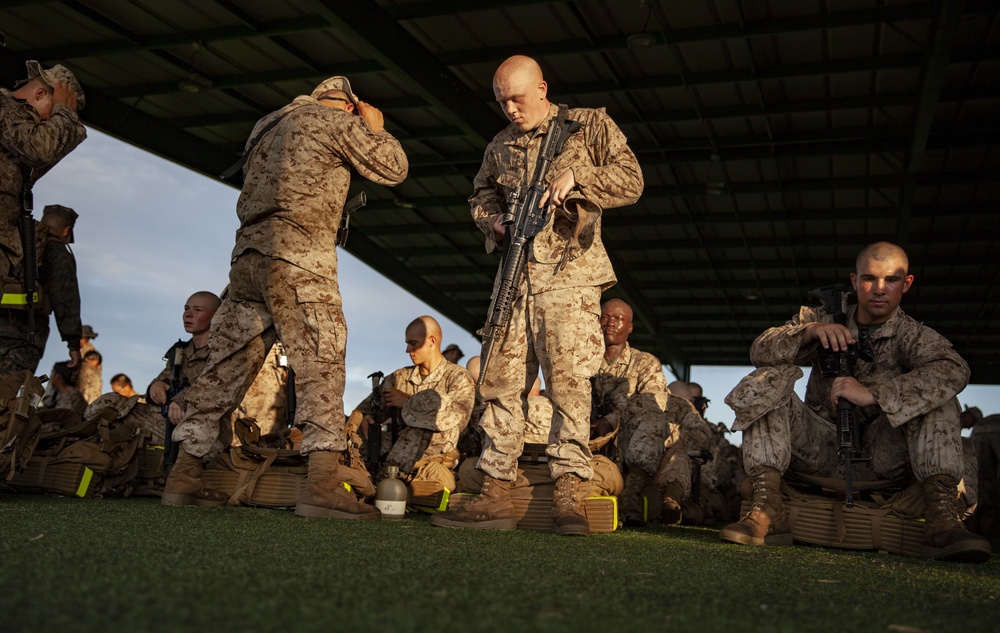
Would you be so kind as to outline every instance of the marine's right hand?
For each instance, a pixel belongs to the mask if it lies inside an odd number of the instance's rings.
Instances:
[[[162,381],[154,381],[149,388],[149,395],[151,400],[156,404],[162,405],[166,402],[169,385]]]
[[[849,345],[855,343],[856,341],[847,327],[836,323],[824,322],[815,322],[810,324],[806,327],[803,344],[810,343],[817,340],[823,348],[836,352],[842,351],[846,351]]]
[[[356,107],[360,116],[366,121],[373,132],[380,132],[384,130],[384,117],[382,112],[373,106],[359,99]]]
[[[67,82],[57,82],[53,89],[53,94],[52,99],[54,104],[60,104],[76,112],[78,105],[78,99],[76,91],[71,88]]]

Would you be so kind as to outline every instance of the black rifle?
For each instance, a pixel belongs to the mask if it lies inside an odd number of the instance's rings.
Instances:
[[[335,244],[339,247],[345,247],[348,236],[350,217],[354,212],[366,205],[367,201],[366,193],[363,191],[345,202]]]
[[[382,434],[381,424],[384,417],[384,409],[382,405],[382,381],[384,373],[377,371],[368,376],[371,380],[372,387],[371,400],[371,406],[374,423],[368,427],[367,432],[365,464],[370,474],[375,475],[378,471],[381,460]]]
[[[278,361],[279,367],[284,367],[286,370],[286,383],[285,387],[286,405],[286,411],[285,416],[286,424],[286,428],[290,428],[294,427],[297,407],[297,399],[295,389],[295,372],[289,364],[286,355],[282,353],[279,357]]]
[[[31,178],[31,168],[22,165],[21,211],[19,217],[19,226],[22,245],[22,254],[23,288],[25,295],[25,306],[27,311],[28,331],[28,340],[30,344],[34,345],[35,325],[34,303],[37,299],[35,286],[37,281],[37,242],[35,222],[33,216],[33,196]]]
[[[844,398],[839,398],[836,409],[839,440],[838,447],[838,455],[845,463],[845,507],[853,507],[852,463],[869,461],[872,456],[864,457],[862,451],[862,430],[854,409],[854,405]],[[874,362],[875,352],[866,329],[859,330],[858,342],[850,344],[847,350],[834,351],[820,347],[816,361],[823,378],[853,377],[856,363],[859,358],[868,362]],[[810,291],[808,297],[810,301],[817,299],[822,303],[824,311],[834,316],[834,322],[846,327],[849,291],[845,285],[837,284]]]
[[[165,420],[164,450],[163,463],[164,477],[168,476],[177,458],[179,445],[172,440],[172,434],[175,427],[169,417],[169,406],[173,399],[183,388],[183,380],[182,375],[183,367],[184,345],[183,341],[179,340],[167,353],[168,359],[172,355],[172,360],[170,384],[165,401],[161,407],[161,413]]]
[[[500,282],[492,298],[486,323],[479,333],[482,337],[481,369],[478,383],[482,383],[495,347],[504,337],[520,282],[524,274],[528,242],[546,226],[552,214],[550,205],[540,209],[540,202],[546,190],[544,179],[555,156],[559,154],[566,139],[582,126],[579,122],[566,119],[567,107],[560,104],[558,116],[550,122],[550,126],[539,152],[534,178],[529,187],[519,187],[510,192],[508,199],[508,209],[500,221],[507,227],[506,247],[500,265]]]

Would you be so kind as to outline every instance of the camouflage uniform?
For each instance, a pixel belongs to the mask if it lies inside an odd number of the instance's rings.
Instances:
[[[0,277],[20,277],[22,246],[18,225],[23,180],[22,165],[31,169],[30,182],[35,182],[86,138],[86,131],[76,113],[62,105],[54,105],[50,117],[44,121],[34,108],[25,101],[17,99],[7,89],[0,89]]]
[[[668,401],[665,414],[666,419],[679,427],[680,440],[675,450],[663,454],[663,458],[655,472],[654,479],[661,489],[671,483],[677,483],[683,490],[683,495],[677,501],[688,498],[692,491],[692,479],[693,465],[688,451],[710,450],[714,443],[711,429],[708,424],[698,413],[691,402],[678,396],[671,396]]]
[[[412,480],[435,480],[448,490],[455,490],[456,483],[451,471],[458,461],[457,443],[461,432],[467,423],[475,402],[475,384],[466,369],[447,360],[443,360],[428,376],[422,376],[417,366],[409,366],[395,371],[385,378],[383,386],[397,389],[411,396],[400,410],[403,427],[385,459],[385,464],[398,466],[401,475],[409,480],[412,472]],[[373,393],[356,408],[366,415],[373,415]]]
[[[197,349],[192,338],[185,342],[180,341],[169,349],[164,356],[167,360],[165,368],[155,377],[151,383],[159,381],[170,384],[173,376],[174,362],[174,351],[177,344],[182,347],[181,371],[180,375],[181,383],[181,391],[177,394],[173,394],[173,400],[183,407],[185,390],[199,377],[204,370],[208,362],[211,347],[207,345]],[[148,389],[145,399],[149,400]]]
[[[325,107],[311,96],[298,96],[291,103],[259,120],[250,139],[274,119],[285,116],[252,150],[244,169],[244,185],[236,208],[241,223],[232,255],[229,289],[212,321],[209,365],[189,390],[184,420],[176,428],[173,437],[193,456],[208,455],[220,431],[220,421],[226,421],[251,385],[275,340],[280,339],[295,375],[297,399],[296,423],[305,426],[302,452],[343,450],[348,447],[343,402],[347,330],[337,280],[336,236],[353,168],[363,177],[381,184],[394,185],[405,179],[408,164],[399,142],[386,131],[372,132],[363,118],[335,108]]]
[[[871,391],[879,405],[859,409],[860,420],[873,419],[865,428],[864,454],[873,456],[870,461],[854,465],[856,479],[897,479],[912,474],[922,481],[933,475],[946,475],[959,482],[964,474],[957,395],[967,384],[969,376],[968,366],[944,337],[897,309],[884,324],[870,332],[876,355],[874,363],[859,360],[855,368],[855,378]],[[751,359],[758,370],[743,380],[725,400],[738,413],[734,429],[743,431],[744,466],[751,477],[765,466],[783,473],[788,469],[820,476],[843,478],[845,469],[837,453],[836,415],[830,401],[832,379],[823,378],[816,363],[818,343],[799,349],[806,324],[819,321],[830,322],[833,317],[818,308],[802,307],[798,315],[785,325],[769,329],[757,338],[751,349]],[[804,404],[792,390],[795,378],[802,375],[798,365],[813,364]],[[858,338],[857,306],[850,308],[847,324],[854,337]]]
[[[592,476],[589,447],[590,377],[599,369],[604,346],[599,324],[601,292],[616,283],[614,272],[601,240],[601,209],[633,204],[642,192],[642,172],[621,131],[602,109],[570,109],[569,118],[583,124],[582,129],[568,138],[546,175],[548,183],[571,168],[577,185],[562,207],[527,247],[526,269],[505,335],[494,353],[478,395],[488,404],[480,422],[486,438],[478,467],[496,479],[513,481],[517,474],[517,459],[521,451],[526,411],[526,394],[540,370],[555,411],[548,453],[553,478],[572,472],[585,480]],[[517,187],[530,184],[537,162],[537,155],[559,106],[551,105],[549,118],[533,132],[523,133],[513,123],[498,134],[488,146],[470,200],[473,218],[485,235],[486,252],[496,251],[493,222],[506,211],[506,195]]]
[[[96,367],[86,362],[82,362],[80,368],[77,386],[88,404],[92,402],[102,395],[103,391],[102,370],[102,364]],[[97,351],[92,342],[88,341],[81,349],[81,356],[85,356],[90,351]]]
[[[33,345],[28,338],[29,327],[26,310],[8,309],[0,310],[0,376],[27,369],[34,374],[42,357],[49,334],[49,314],[54,313],[61,338],[71,351],[79,348],[82,329],[80,314],[80,297],[75,259],[68,245],[50,238],[41,240],[45,243],[41,258],[38,280],[42,293],[42,302],[36,310],[34,319],[35,331]],[[48,231],[48,226],[36,222],[36,231],[39,236]]]
[[[259,427],[261,435],[277,432],[287,427],[287,368],[280,365],[281,351],[276,343],[271,349],[260,371],[235,412],[234,418],[249,418],[255,420]],[[234,442],[237,441],[234,433]]]

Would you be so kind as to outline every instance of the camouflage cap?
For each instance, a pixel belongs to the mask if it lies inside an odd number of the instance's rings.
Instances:
[[[94,331],[91,325],[83,325],[81,338],[94,339],[98,338],[98,334]]]
[[[60,205],[46,205],[43,210],[43,217],[47,215],[54,215],[61,218],[67,222],[70,228],[67,238],[67,242],[72,244],[75,240],[74,231],[76,221],[79,216],[77,212],[71,208]]]
[[[341,76],[335,76],[327,79],[320,83],[311,93],[311,97],[316,98],[330,91],[336,90],[343,91],[354,105],[357,105],[358,99],[352,90],[348,78]]]
[[[452,351],[454,351],[458,353],[457,359],[461,359],[464,355],[464,354],[457,344],[449,344],[441,353],[446,353]]]
[[[439,419],[443,417],[445,413],[440,394],[432,389],[416,393],[408,398],[401,409],[402,417],[407,426],[435,431],[439,429]]]
[[[73,73],[67,68],[59,64],[45,70],[37,60],[28,60],[26,64],[28,72],[28,81],[37,77],[41,78],[43,82],[53,89],[57,83],[66,83],[77,94],[77,110],[82,110],[86,102],[85,95],[79,82]]]

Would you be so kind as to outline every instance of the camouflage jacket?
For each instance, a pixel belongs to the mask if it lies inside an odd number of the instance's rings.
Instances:
[[[181,393],[199,377],[206,367],[210,351],[209,344],[201,348],[195,348],[192,338],[185,342],[178,342],[183,348],[181,375]],[[170,347],[164,357],[167,361],[166,366],[151,383],[161,381],[170,384],[173,373],[174,361],[174,347]],[[183,406],[183,395],[178,401],[177,394],[173,394],[173,401]],[[146,394],[148,400],[148,387]]]
[[[640,167],[623,134],[603,109],[581,109],[569,109],[569,119],[579,121],[584,127],[567,139],[560,154],[554,159],[546,175],[546,184],[571,169],[577,184],[562,210],[557,210],[539,234],[528,245],[526,285],[521,290],[537,293],[555,289],[586,286],[610,288],[617,280],[601,240],[601,210],[635,203],[643,191],[643,179]],[[507,194],[521,186],[527,187],[533,178],[539,151],[559,107],[553,103],[550,109],[550,118],[532,132],[523,133],[513,123],[500,132],[487,147],[481,168],[474,180],[474,193],[469,200],[474,221],[485,236],[486,252],[492,252],[499,247],[494,238],[493,224],[497,217],[507,211]],[[584,215],[585,227],[580,230],[574,217]],[[560,269],[569,248],[564,267]]]
[[[238,201],[237,211],[241,225],[237,232],[233,258],[250,249],[284,260],[329,279],[336,280],[337,260],[335,241],[350,182],[351,169],[375,183],[393,186],[404,181],[408,170],[408,161],[398,141],[386,131],[373,133],[362,117],[334,108],[324,107],[311,97],[299,96],[290,104],[258,120],[250,139],[277,117],[285,116],[253,149],[244,168],[244,185]],[[340,303],[339,296],[321,298],[326,302]]]
[[[31,183],[36,181],[85,139],[86,131],[75,112],[61,105],[55,105],[48,120],[41,119],[36,110],[24,101],[15,98],[8,90],[0,89],[0,255],[6,256],[12,269],[19,266],[22,254],[22,248],[18,226],[18,217],[20,213],[23,175],[21,165],[31,168]],[[8,270],[0,270],[0,275],[8,274]]]
[[[968,383],[970,372],[967,364],[952,347],[949,341],[932,329],[916,321],[898,308],[884,324],[870,333],[876,357],[873,363],[858,360],[854,373],[857,380],[871,391],[878,405],[862,409],[866,418],[883,413],[894,428],[944,404],[956,396]],[[807,386],[805,403],[833,420],[836,415],[829,398],[833,379],[823,378],[817,364],[818,341],[803,347],[801,343],[805,327],[812,322],[832,322],[833,317],[818,308],[803,306],[795,317],[784,325],[766,330],[754,341],[750,352],[751,360],[756,367],[811,364],[813,368]],[[848,327],[854,336],[859,336],[856,319],[857,306],[851,306],[848,315]]]
[[[38,281],[42,291],[42,301],[35,317],[35,341],[43,346],[49,335],[49,314],[54,313],[60,336],[70,351],[79,349],[82,327],[80,314],[81,304],[75,259],[68,246],[53,239],[47,239],[41,258]],[[27,340],[28,336],[27,310],[3,310],[7,314],[0,318],[0,337]],[[44,231],[43,225],[37,223],[38,231]]]
[[[628,418],[638,418],[645,412],[653,412],[661,416],[666,409],[670,395],[661,363],[654,355],[632,348],[627,342],[624,349],[618,357],[609,362],[605,359],[601,369],[593,380],[593,399],[614,429]]]
[[[383,387],[393,387],[411,396],[424,392],[433,391],[436,395],[432,402],[428,397],[424,402],[411,397],[402,408],[401,417],[404,427],[425,429],[434,433],[423,456],[447,453],[456,448],[460,433],[467,423],[475,403],[475,385],[467,370],[462,366],[443,360],[430,374],[421,377],[418,366],[409,366],[396,370],[385,378]],[[372,415],[374,393],[360,403],[357,409],[366,415]]]

